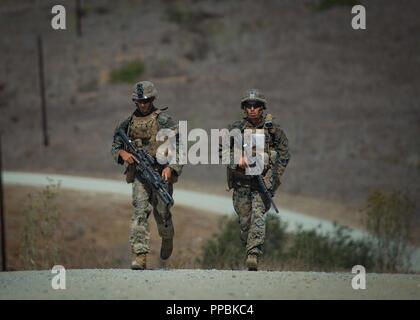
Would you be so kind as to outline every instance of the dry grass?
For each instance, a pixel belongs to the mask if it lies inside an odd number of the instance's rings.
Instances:
[[[55,262],[62,264],[68,268],[128,268],[130,264],[129,227],[132,209],[130,199],[125,197],[110,195],[100,195],[92,193],[83,193],[61,190],[56,201],[61,217],[59,225],[63,232],[58,244],[62,259]],[[155,223],[151,216],[149,220],[151,232],[151,251],[149,255],[149,268],[198,268],[199,266],[195,259],[201,255],[202,244],[207,239],[218,229],[218,217],[210,214],[198,213],[176,205],[173,211],[175,228],[174,251],[172,257],[164,264],[159,258],[160,242]],[[22,245],[21,241],[24,222],[23,209],[28,200],[28,193],[33,194],[40,189],[23,187],[7,186],[5,192],[6,226],[9,270],[23,270],[24,266],[21,256]]]

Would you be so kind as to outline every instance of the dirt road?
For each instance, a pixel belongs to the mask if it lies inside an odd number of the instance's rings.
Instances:
[[[87,269],[83,270],[66,270],[66,290],[53,290],[51,284],[53,274],[48,271],[0,272],[0,299],[342,299],[420,299],[420,275],[382,274],[366,274],[366,289],[353,290],[351,284],[354,274],[350,273],[281,272],[272,272],[262,271],[258,272],[217,270],[162,270],[134,271],[123,269]]]

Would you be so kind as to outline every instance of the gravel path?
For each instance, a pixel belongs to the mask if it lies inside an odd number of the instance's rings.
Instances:
[[[25,271],[0,273],[0,299],[187,299],[316,299],[420,299],[420,275],[384,274],[366,274],[366,290],[353,290],[351,284],[353,273],[280,272],[274,272],[262,271],[258,272],[217,270],[161,270],[134,271],[123,269],[92,269],[78,270],[66,270],[66,290],[54,290],[51,286],[51,280],[54,275],[48,271]]]

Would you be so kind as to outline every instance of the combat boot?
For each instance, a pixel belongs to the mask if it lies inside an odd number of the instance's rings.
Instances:
[[[161,259],[165,260],[169,258],[171,256],[173,249],[173,238],[162,238],[162,240],[160,254]]]
[[[257,271],[258,269],[258,256],[254,254],[249,254],[247,257],[246,261],[246,265],[248,269],[248,271]]]
[[[144,254],[138,254],[134,255],[134,258],[131,265],[131,269],[134,270],[142,270],[146,269],[147,255],[147,254],[142,253]]]

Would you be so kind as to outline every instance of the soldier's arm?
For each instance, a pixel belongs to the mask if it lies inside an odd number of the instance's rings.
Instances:
[[[274,148],[277,154],[277,156],[274,164],[277,166],[277,172],[279,176],[283,175],[284,172],[288,164],[290,159],[290,155],[288,143],[288,140],[284,132],[280,127],[276,126],[275,130],[274,139]]]
[[[169,164],[168,167],[171,168],[174,173],[178,176],[181,174],[183,166],[179,164],[179,156],[180,148],[179,133],[178,126],[174,121],[167,113],[162,112],[158,115],[157,122],[158,120],[159,129],[170,129],[175,131],[175,137],[172,138],[177,140],[175,140],[176,148],[176,163],[172,164]]]
[[[115,161],[119,164],[123,164],[124,162],[120,155],[119,156],[119,151],[123,149],[124,145],[121,139],[116,133],[117,133],[119,129],[121,129],[125,132],[127,132],[131,116],[118,125],[117,126],[114,131],[113,143],[112,144],[111,150],[111,154]]]

